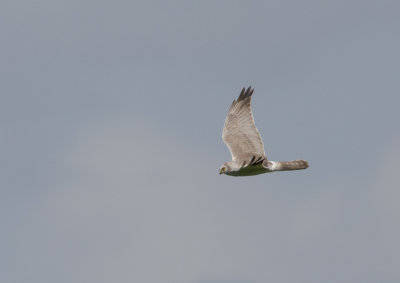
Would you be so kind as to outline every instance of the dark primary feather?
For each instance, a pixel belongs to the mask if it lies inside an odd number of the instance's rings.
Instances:
[[[250,85],[247,89],[243,88],[237,100],[235,99],[232,103],[229,109],[230,110],[232,109],[234,105],[235,105],[239,102],[244,100],[249,97],[251,97],[254,91],[254,89],[251,89]]]

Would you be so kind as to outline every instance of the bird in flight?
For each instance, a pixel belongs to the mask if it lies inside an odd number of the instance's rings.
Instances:
[[[234,100],[228,112],[222,134],[222,139],[229,149],[232,157],[232,161],[226,162],[220,168],[219,173],[234,176],[249,176],[278,171],[299,170],[308,168],[309,166],[307,162],[303,160],[285,161],[271,161],[267,159],[264,150],[263,142],[260,134],[255,125],[251,107],[251,97],[254,90],[250,86],[247,90],[243,88],[237,100]]]

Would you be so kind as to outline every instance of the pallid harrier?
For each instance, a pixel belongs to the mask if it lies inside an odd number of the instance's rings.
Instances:
[[[222,134],[222,139],[229,149],[232,156],[232,161],[226,162],[220,168],[219,173],[234,176],[248,176],[277,171],[297,170],[309,168],[309,164],[304,160],[286,161],[269,161],[265,155],[263,143],[259,132],[255,125],[251,107],[251,97],[254,90],[250,87],[246,90],[243,88],[237,100],[234,100],[228,112]]]

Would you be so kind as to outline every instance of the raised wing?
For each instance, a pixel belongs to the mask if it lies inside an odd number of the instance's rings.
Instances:
[[[251,97],[254,90],[250,87],[246,90],[243,88],[237,100],[234,100],[228,112],[222,134],[222,139],[229,149],[233,160],[246,161],[251,160],[253,156],[257,159],[261,157],[266,158],[263,143],[259,132],[255,125],[255,124],[251,108]]]

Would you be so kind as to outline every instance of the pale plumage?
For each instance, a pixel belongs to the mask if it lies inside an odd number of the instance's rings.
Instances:
[[[224,163],[220,170],[220,174],[225,174],[235,176],[245,176],[256,175],[264,173],[276,171],[297,170],[308,168],[308,164],[305,160],[286,161],[276,162],[272,161],[268,161],[264,151],[263,143],[259,132],[255,125],[251,107],[251,97],[254,90],[250,87],[246,90],[243,88],[237,100],[234,100],[228,112],[222,134],[222,139],[229,149],[232,156],[232,161]]]

